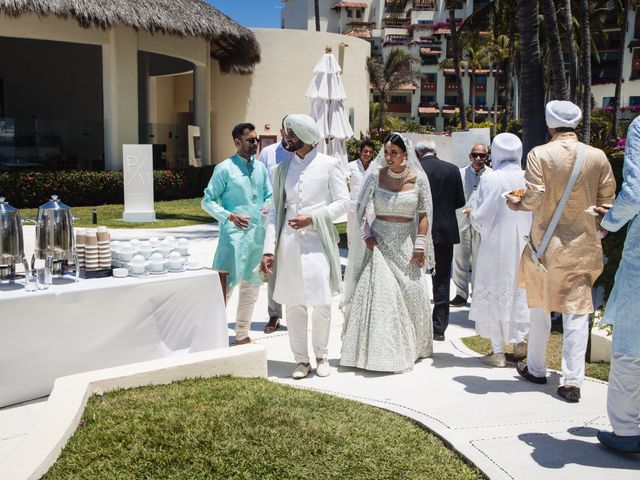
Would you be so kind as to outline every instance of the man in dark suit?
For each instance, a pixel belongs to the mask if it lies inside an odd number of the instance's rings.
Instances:
[[[456,209],[463,207],[466,203],[459,168],[455,165],[437,158],[435,143],[431,141],[421,141],[416,144],[415,149],[420,162],[429,179],[432,194],[433,206],[433,224],[431,229],[434,246],[435,260],[435,274],[432,278],[433,290],[433,320],[434,340],[441,341],[445,339],[445,331],[449,322],[449,300],[453,253],[453,245],[460,242],[456,213]]]

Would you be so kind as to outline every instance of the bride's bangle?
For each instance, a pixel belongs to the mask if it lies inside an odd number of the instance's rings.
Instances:
[[[415,241],[413,250],[416,251],[420,251],[424,252],[426,243],[426,235],[417,235]]]
[[[361,236],[363,240],[365,240],[373,236],[369,225],[366,221],[362,229]]]

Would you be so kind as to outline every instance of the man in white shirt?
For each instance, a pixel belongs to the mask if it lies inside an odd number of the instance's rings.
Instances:
[[[281,142],[270,145],[266,147],[260,152],[259,161],[263,163],[267,169],[270,183],[272,181],[272,172],[278,164],[285,160],[289,160],[292,156],[292,152],[287,149],[287,144],[285,136],[284,124],[285,116],[282,120],[282,127],[280,131],[282,138]],[[277,272],[277,268],[274,261],[272,268],[272,273],[268,279],[268,310],[269,320],[264,329],[264,333],[269,334],[275,332],[279,327],[282,316],[282,306],[273,299],[273,294]]]
[[[296,364],[292,377],[298,379],[306,377],[310,371],[308,348],[308,307],[312,307],[312,344],[317,363],[316,374],[320,377],[328,376],[331,372],[328,361],[328,345],[331,322],[331,296],[339,293],[341,272],[337,244],[337,234],[332,222],[347,212],[350,202],[349,193],[342,168],[338,159],[319,153],[314,147],[321,139],[314,120],[307,115],[288,115],[285,120],[287,146],[295,152],[292,158],[279,164],[272,173],[274,193],[273,204],[266,226],[264,252],[261,269],[269,275],[276,254],[279,273],[275,282],[273,299],[287,306],[287,322],[290,344]]]
[[[492,169],[484,164],[488,157],[488,149],[486,145],[477,144],[472,147],[469,155],[470,165],[460,169],[466,203],[462,208],[456,211],[460,236],[460,243],[454,246],[453,280],[456,288],[456,296],[451,300],[450,305],[456,307],[467,305],[469,293],[469,269],[472,271],[471,285],[473,289],[475,274],[475,265],[480,244],[480,233],[472,226],[470,221],[471,205],[474,195],[478,188],[483,173]]]

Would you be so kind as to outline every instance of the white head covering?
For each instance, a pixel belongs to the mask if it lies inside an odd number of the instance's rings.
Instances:
[[[546,108],[546,121],[548,128],[562,128],[562,127],[575,129],[582,118],[582,110],[576,105],[569,101],[564,101],[554,100],[547,103]]]
[[[308,145],[315,145],[319,142],[321,137],[315,122],[309,115],[301,114],[290,114],[284,120],[284,124],[285,130],[291,129],[302,142]]]
[[[517,136],[511,133],[501,133],[494,138],[491,147],[491,154],[492,168],[499,169],[506,164],[513,163],[520,165],[522,154],[522,142]]]

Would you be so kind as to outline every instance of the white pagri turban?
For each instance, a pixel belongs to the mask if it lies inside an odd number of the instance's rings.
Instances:
[[[564,101],[554,100],[547,103],[546,108],[546,121],[548,128],[568,128],[575,129],[582,118],[582,110],[576,105],[569,101]]]
[[[492,166],[497,169],[501,164],[510,163],[520,163],[522,155],[522,142],[517,136],[511,133],[501,133],[494,138],[491,147],[491,154]]]
[[[315,120],[308,115],[302,114],[291,114],[286,117],[284,121],[284,126],[285,130],[291,129],[295,134],[304,144],[311,145],[317,144],[321,139]]]

